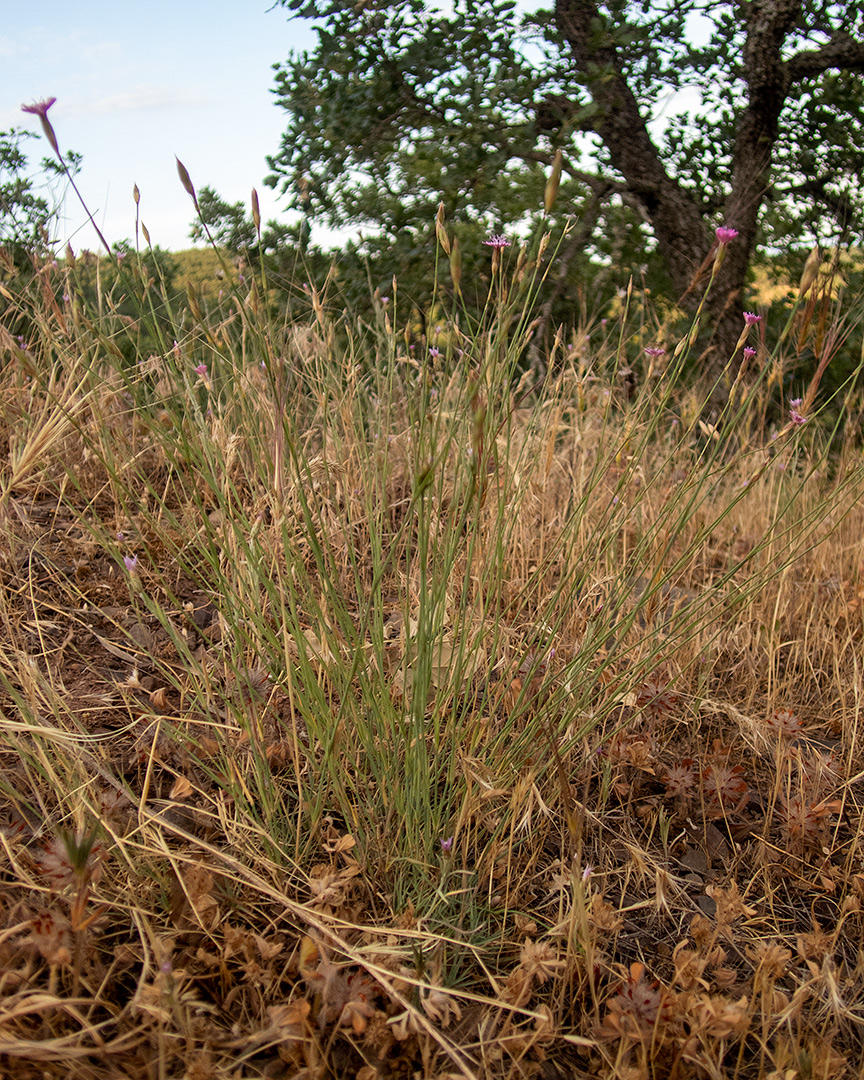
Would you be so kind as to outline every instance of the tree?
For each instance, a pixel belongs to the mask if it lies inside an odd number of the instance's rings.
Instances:
[[[759,246],[861,239],[864,201],[858,182],[864,161],[858,143],[864,112],[864,6],[855,0],[833,3],[823,0],[640,0],[556,0],[554,8],[521,15],[512,0],[457,0],[452,9],[435,8],[420,0],[278,0],[295,16],[314,20],[318,47],[277,67],[276,94],[290,120],[267,182],[290,194],[293,207],[330,226],[374,225],[377,243],[425,234],[442,198],[449,216],[490,225],[527,221],[542,199],[544,176],[556,148],[564,152],[564,180],[555,210],[579,222],[562,254],[565,262],[591,255],[635,263],[659,259],[673,296],[694,307],[705,281],[720,224],[737,230],[714,286],[709,311],[717,362],[727,359],[741,329],[741,303],[749,265]],[[670,94],[689,86],[699,89],[702,104],[674,118],[661,137],[651,123]]]
[[[50,248],[51,228],[57,217],[59,202],[39,194],[40,185],[47,190],[48,185],[63,175],[62,167],[55,158],[44,158],[41,163],[41,177],[33,175],[22,144],[33,135],[24,129],[13,128],[0,134],[0,243],[20,269],[29,268],[33,255],[46,253]],[[70,152],[65,159],[73,174],[80,166],[80,156]]]
[[[210,239],[215,243],[254,261],[265,254],[279,251],[282,246],[289,242],[305,244],[308,239],[308,223],[303,222],[293,227],[275,221],[268,221],[259,235],[251,214],[248,214],[242,200],[232,204],[221,198],[211,186],[205,186],[197,193],[199,216],[192,224],[190,238],[197,241]]]

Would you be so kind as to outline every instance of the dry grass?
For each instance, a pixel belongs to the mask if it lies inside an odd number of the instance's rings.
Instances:
[[[408,348],[393,309],[382,307],[378,327],[352,330],[314,294],[307,326],[275,326],[256,291],[171,315],[148,307],[159,286],[151,282],[137,320],[116,313],[117,292],[88,309],[69,263],[12,293],[0,386],[3,526],[0,667],[2,829],[0,1071],[17,1078],[476,1077],[855,1077],[864,1052],[861,813],[862,463],[860,447],[820,421],[814,385],[806,424],[767,422],[783,357],[758,356],[713,426],[700,419],[701,398],[678,377],[687,348],[635,387],[623,368],[642,362],[625,310],[616,356],[582,337],[557,351],[542,387],[518,376],[520,282],[498,281],[485,325]],[[831,408],[856,433],[860,404],[851,387]]]

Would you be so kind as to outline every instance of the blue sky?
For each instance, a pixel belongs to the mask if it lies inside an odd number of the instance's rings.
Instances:
[[[174,154],[184,162],[197,188],[209,184],[231,201],[248,200],[252,186],[258,189],[263,217],[289,219],[276,193],[263,185],[267,154],[275,153],[288,120],[272,98],[273,64],[286,59],[290,51],[314,47],[314,36],[305,24],[289,21],[284,7],[269,9],[269,1],[208,0],[145,0],[141,3],[74,3],[43,0],[38,3],[4,5],[6,13],[0,27],[0,131],[18,125],[40,133],[38,118],[20,113],[21,104],[55,95],[58,100],[49,113],[62,148],[83,154],[83,168],[77,183],[109,242],[133,237],[135,213],[132,191],[136,182],[141,192],[140,214],[154,244],[174,250],[192,246],[187,234],[195,211],[177,176]],[[64,203],[61,240],[71,239],[74,247],[96,249],[98,242],[73,196]],[[27,143],[28,157],[37,161],[51,152],[42,138]]]

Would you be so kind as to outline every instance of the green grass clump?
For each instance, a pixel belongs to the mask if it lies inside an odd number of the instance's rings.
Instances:
[[[71,258],[7,290],[0,391],[2,558],[0,673],[3,827],[1,1060],[15,1076],[536,1076],[853,1076],[861,1054],[860,673],[862,627],[860,394],[852,378],[829,398],[819,390],[833,341],[860,331],[856,309],[834,312],[830,286],[800,299],[775,354],[743,342],[713,385],[693,384],[689,334],[676,343],[627,295],[614,333],[590,325],[556,339],[539,372],[527,365],[534,291],[553,260],[540,237],[518,249],[493,248],[493,289],[479,325],[454,308],[431,338],[422,337],[397,285],[374,325],[354,325],[333,295],[310,289],[306,318],[280,323],[270,281],[225,275],[222,295],[192,291],[181,306],[133,253],[94,286]],[[794,405],[782,400],[785,364],[820,334],[824,359]]]

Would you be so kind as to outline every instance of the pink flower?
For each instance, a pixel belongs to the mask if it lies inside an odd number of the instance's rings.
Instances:
[[[749,360],[753,358],[756,354],[757,350],[753,348],[748,346],[743,351],[744,358]]]
[[[48,109],[56,102],[57,98],[53,96],[42,101],[36,102],[29,105],[22,105],[21,110],[26,113],[39,116],[42,120],[46,119]]]
[[[661,346],[647,346],[644,351],[649,357],[656,358],[665,355],[666,350]]]
[[[734,239],[738,236],[738,231],[732,228],[724,226],[716,228],[715,234],[719,243],[724,246]]]
[[[511,241],[502,234],[492,234],[487,240],[483,241],[484,245],[492,247],[494,249],[499,250],[511,245]]]
[[[758,323],[762,320],[762,316],[751,312],[745,312],[744,315],[745,324],[749,327]]]
[[[197,365],[195,369],[196,374],[203,377],[207,375],[207,368],[206,364],[202,364]]]
[[[138,562],[137,556],[133,557],[126,555],[123,560],[126,570],[131,573],[137,572]]]
[[[31,104],[21,106],[22,111],[26,113],[38,116],[45,136],[47,140],[57,156],[62,160],[55,132],[51,123],[47,116],[47,112],[56,101],[56,97],[51,97]]]

